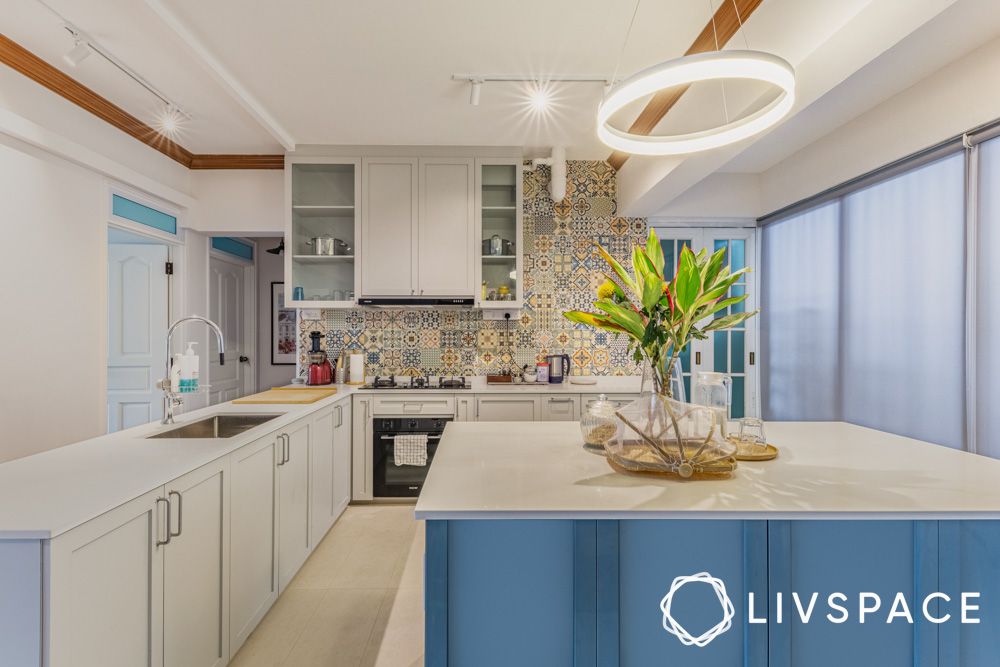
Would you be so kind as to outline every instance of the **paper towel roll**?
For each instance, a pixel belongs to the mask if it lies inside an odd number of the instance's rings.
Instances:
[[[352,353],[350,356],[350,374],[349,383],[354,384],[363,384],[365,380],[364,355],[361,353]]]

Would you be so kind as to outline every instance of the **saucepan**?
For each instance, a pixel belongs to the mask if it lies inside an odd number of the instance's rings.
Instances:
[[[312,254],[319,256],[326,256],[349,255],[351,251],[350,245],[343,240],[330,236],[318,236],[306,241],[306,244],[312,248]]]

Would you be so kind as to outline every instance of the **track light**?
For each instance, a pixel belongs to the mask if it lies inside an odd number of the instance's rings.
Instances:
[[[471,80],[470,104],[473,106],[479,106],[481,92],[483,81],[481,80]]]
[[[76,67],[91,54],[92,50],[90,46],[86,42],[77,37],[74,47],[62,57],[65,62],[72,67]]]

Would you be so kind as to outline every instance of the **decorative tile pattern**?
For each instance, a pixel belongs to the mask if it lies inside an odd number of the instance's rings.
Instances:
[[[627,266],[632,245],[645,239],[646,219],[617,216],[616,173],[605,161],[569,161],[567,196],[562,202],[553,202],[548,194],[549,168],[543,165],[524,173],[524,307],[519,317],[511,322],[483,321],[481,310],[361,309],[324,311],[322,320],[300,320],[300,362],[306,363],[310,331],[321,331],[334,357],[344,348],[365,352],[370,373],[481,375],[505,371],[512,363],[517,367],[538,362],[547,354],[570,354],[574,372],[589,375],[630,375],[639,373],[627,350],[626,339],[580,325],[574,325],[561,316],[564,309],[589,309],[605,266],[593,248],[597,240]]]

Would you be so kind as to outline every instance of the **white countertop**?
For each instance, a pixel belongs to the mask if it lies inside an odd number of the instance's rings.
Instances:
[[[56,536],[176,478],[231,452],[312,412],[343,400],[355,392],[355,388],[337,385],[337,394],[310,405],[237,405],[226,403],[197,410],[176,417],[174,425],[147,424],[0,464],[0,539],[43,539]],[[219,439],[146,439],[149,435],[215,414],[239,414],[278,414],[282,415],[235,437]]]
[[[502,424],[481,422],[448,424],[415,510],[417,519],[560,518],[800,519],[815,518],[886,518],[899,519],[1000,518],[1000,461],[841,422],[790,422],[766,424],[768,440],[780,448],[779,458],[768,462],[742,462],[728,480],[663,480],[617,474],[603,457],[584,451],[577,422],[523,422]]]

